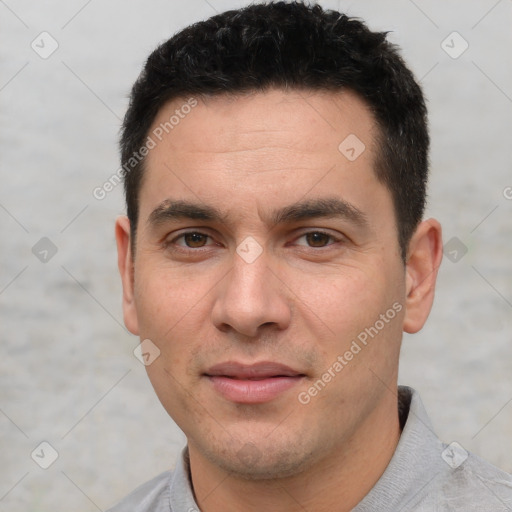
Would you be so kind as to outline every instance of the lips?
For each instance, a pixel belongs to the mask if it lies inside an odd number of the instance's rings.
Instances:
[[[250,365],[246,365],[235,362],[225,362],[212,367],[205,373],[209,376],[222,376],[245,380],[256,380],[274,377],[296,377],[303,374],[285,365],[272,362],[262,362]]]
[[[237,403],[257,404],[273,400],[301,382],[306,375],[288,366],[273,362],[262,362],[250,365],[243,364],[236,362],[225,362],[216,365],[207,370],[204,375],[211,383],[215,391],[228,400]]]

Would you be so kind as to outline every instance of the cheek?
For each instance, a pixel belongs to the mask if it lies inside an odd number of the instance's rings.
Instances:
[[[379,357],[382,351],[390,350],[385,340],[399,340],[401,336],[401,318],[403,314],[392,308],[394,303],[399,310],[401,302],[399,276],[394,280],[389,277],[393,275],[390,269],[387,273],[384,266],[373,265],[367,269],[360,268],[346,268],[342,271],[323,276],[316,275],[314,279],[306,278],[297,281],[298,299],[297,304],[301,311],[300,315],[309,326],[308,330],[322,342],[317,344],[317,350],[322,352],[322,358],[326,364],[335,360],[337,355],[345,353],[350,347],[354,340],[367,338],[375,348],[369,351],[365,350],[366,357]],[[375,339],[371,337],[377,327],[378,333]],[[384,314],[386,322],[380,318]]]
[[[185,358],[180,358],[179,354],[174,353],[175,360],[170,360],[164,355],[155,360],[152,364],[146,367],[147,374],[155,392],[159,400],[167,412],[182,429],[186,430],[187,421],[193,413],[193,416],[200,421],[202,414],[194,414],[197,407],[196,401],[190,399],[190,394],[187,390],[190,388],[190,384],[179,371],[186,363],[182,362]]]
[[[308,306],[310,310],[334,332],[348,329],[352,326],[357,326],[372,318],[379,310],[384,299],[382,283],[375,276],[360,269],[345,268],[341,271],[323,276],[316,275],[312,278],[305,278],[300,285],[300,302]]]
[[[150,264],[145,265],[152,271],[140,273],[139,280],[140,285],[136,287],[136,297],[141,339],[149,339],[159,348],[159,355],[146,369],[150,381],[163,406],[179,425],[186,420],[187,414],[191,413],[190,397],[187,392],[197,375],[192,375],[194,352],[198,346],[204,345],[204,316],[208,308],[209,297],[203,285],[195,280],[176,278],[174,272],[159,270]]]
[[[185,277],[174,269],[170,269],[158,262],[147,261],[140,263],[140,272],[136,272],[134,289],[136,305],[138,312],[141,336],[147,336],[152,335],[161,338],[175,330],[179,330],[180,323],[190,315],[194,315],[204,304],[208,299],[208,284],[203,280]]]
[[[210,299],[208,291],[197,279],[193,281],[174,278],[171,273],[154,271],[141,273],[135,287],[135,298],[141,339],[149,339],[159,348],[159,356],[150,366],[146,367],[150,379],[163,403],[170,401],[172,397],[161,396],[167,389],[182,385],[188,380],[194,349],[204,344],[205,338],[204,332]]]

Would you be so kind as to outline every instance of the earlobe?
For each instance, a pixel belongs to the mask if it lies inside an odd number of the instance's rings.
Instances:
[[[129,331],[138,336],[138,325],[137,314],[134,295],[134,266],[131,248],[131,241],[130,220],[125,216],[121,216],[116,220],[115,229],[115,233],[118,255],[118,266],[121,277],[123,290],[123,297],[122,301],[124,318],[125,325]]]
[[[419,224],[410,242],[406,270],[405,298],[406,311],[404,319],[404,331],[410,333],[418,332],[423,327],[432,307],[438,270],[442,259],[442,231],[439,222],[434,219],[429,219]]]

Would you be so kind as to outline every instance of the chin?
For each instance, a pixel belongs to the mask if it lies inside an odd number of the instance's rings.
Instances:
[[[249,480],[272,480],[285,478],[295,476],[301,473],[311,466],[313,457],[311,453],[304,453],[304,446],[300,447],[301,451],[288,447],[279,451],[276,446],[263,448],[251,443],[247,443],[235,452],[230,452],[214,453],[210,452],[205,454],[212,463],[235,476],[242,479]]]

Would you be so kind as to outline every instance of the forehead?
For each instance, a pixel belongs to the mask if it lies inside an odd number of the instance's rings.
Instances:
[[[272,142],[277,146],[286,146],[291,150],[306,152],[310,150],[337,150],[339,143],[350,134],[357,134],[367,147],[371,145],[376,127],[369,107],[354,93],[348,90],[342,92],[270,89],[264,92],[252,92],[241,95],[230,95],[226,94],[204,97],[174,99],[163,106],[157,114],[150,131],[162,136],[161,146],[200,154],[208,150],[223,153],[235,152],[239,149],[250,149],[264,146],[270,147]],[[196,106],[188,107],[193,101]]]
[[[141,219],[151,214],[151,208],[171,197],[179,199],[192,198],[211,203],[229,200],[227,207],[241,197],[240,209],[249,208],[249,202],[278,202],[285,199],[289,202],[300,199],[311,191],[320,196],[334,190],[351,195],[351,200],[357,202],[358,194],[362,200],[376,187],[377,181],[373,170],[377,127],[369,108],[356,94],[349,91],[337,92],[288,91],[276,89],[257,93],[175,99],[165,104],[157,114],[149,133],[155,144],[147,156],[141,194],[140,209]]]

